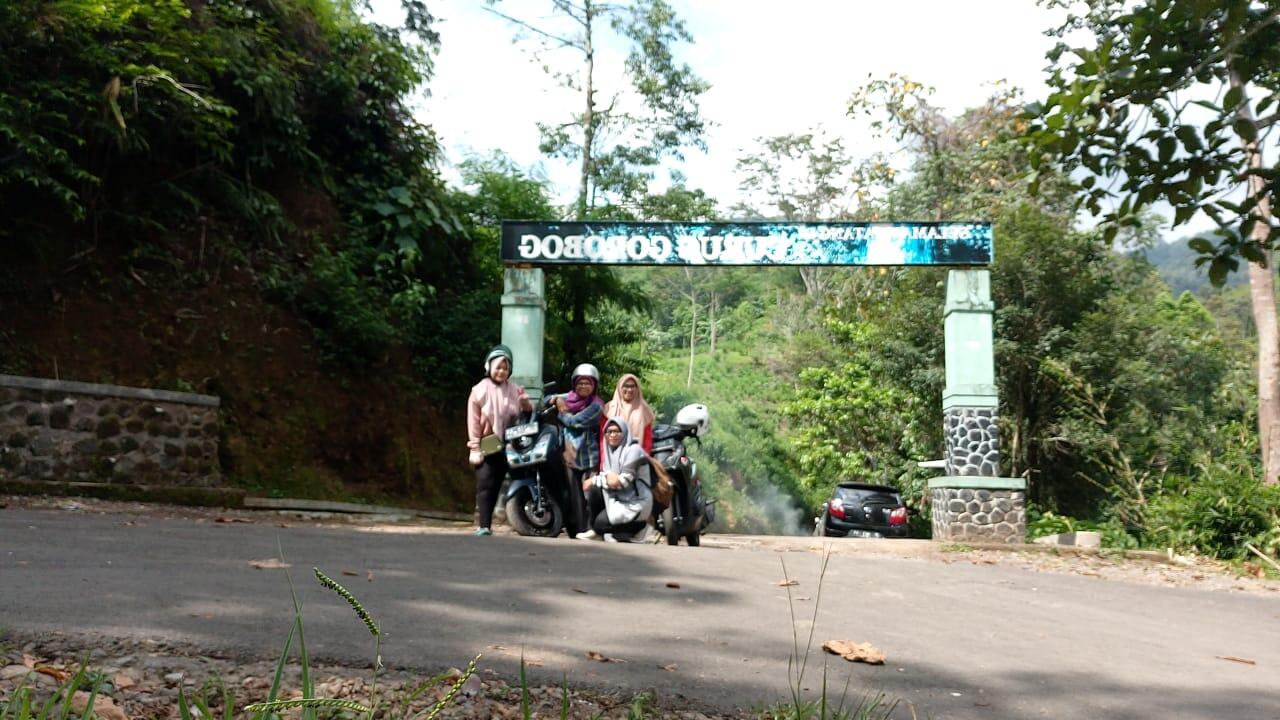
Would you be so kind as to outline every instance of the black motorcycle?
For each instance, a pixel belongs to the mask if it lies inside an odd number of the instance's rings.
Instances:
[[[705,406],[697,405],[684,407],[676,418],[675,425],[655,425],[653,432],[653,456],[667,472],[673,485],[671,503],[654,519],[658,531],[664,534],[669,545],[677,545],[682,536],[690,546],[699,546],[701,536],[715,519],[714,501],[705,498],[697,464],[686,452],[685,439],[691,439],[700,443],[699,434],[707,428]],[[688,411],[700,411],[702,420],[683,421],[696,415]]]
[[[535,413],[524,413],[522,422],[506,429],[504,437],[510,480],[507,491],[505,508],[508,522],[517,533],[524,536],[556,537],[564,526],[568,515],[570,529],[575,526],[573,514],[575,506],[568,498],[568,480],[562,460],[563,445],[557,408],[552,404]]]

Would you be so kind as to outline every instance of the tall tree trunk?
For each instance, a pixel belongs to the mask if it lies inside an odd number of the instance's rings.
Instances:
[[[709,342],[709,355],[714,356],[716,351],[717,333],[717,313],[719,300],[717,291],[713,290],[711,292],[709,307],[709,331],[710,335]]]
[[[696,327],[698,303],[697,300],[697,290],[694,284],[691,270],[687,266],[685,269],[686,276],[689,282],[689,296],[691,304],[690,341],[690,353],[686,389],[691,388],[694,368],[694,363],[696,352]]]
[[[588,336],[586,314],[587,297],[581,286],[572,296],[570,331],[568,335],[569,343],[566,349],[565,362],[572,367],[579,363],[588,361]],[[587,280],[587,268],[579,268],[580,282]]]
[[[595,129],[593,77],[594,63],[594,54],[592,40],[592,27],[595,10],[592,0],[585,0],[584,5],[584,19],[585,56],[584,83],[586,103],[583,120],[583,136],[582,159],[580,174],[580,189],[578,201],[578,219],[586,219],[589,207],[594,204],[589,195],[590,189],[589,184],[592,162],[592,153]]]
[[[817,298],[821,296],[823,292],[823,286],[822,269],[817,267],[801,266],[799,269],[799,273],[806,290],[806,294],[812,298]]]
[[[1257,219],[1249,238],[1260,246],[1265,261],[1249,263],[1249,273],[1251,304],[1258,335],[1258,423],[1265,484],[1273,485],[1280,482],[1280,330],[1278,326],[1272,253],[1268,239],[1271,227],[1272,213],[1270,199],[1266,194],[1264,178],[1251,174],[1248,178],[1248,194],[1259,199],[1253,213]],[[1263,169],[1263,157],[1256,140],[1242,141],[1250,169]],[[1252,123],[1253,115],[1250,103],[1246,95],[1241,101],[1239,115]],[[1232,67],[1230,85],[1244,89],[1241,79]]]

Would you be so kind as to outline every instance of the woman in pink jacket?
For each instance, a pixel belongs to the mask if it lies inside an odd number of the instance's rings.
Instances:
[[[467,409],[467,420],[469,460],[475,470],[476,486],[476,501],[479,528],[474,532],[478,537],[491,535],[491,524],[499,489],[508,471],[503,440],[505,430],[520,411],[532,411],[532,405],[523,387],[509,381],[513,363],[511,350],[505,345],[496,345],[485,358],[486,377],[471,388]]]

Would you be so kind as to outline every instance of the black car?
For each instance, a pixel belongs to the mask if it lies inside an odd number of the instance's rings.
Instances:
[[[837,485],[829,499],[822,505],[820,517],[816,520],[815,535],[836,537],[904,538],[908,536],[908,511],[897,490],[887,486],[850,482],[845,482]]]

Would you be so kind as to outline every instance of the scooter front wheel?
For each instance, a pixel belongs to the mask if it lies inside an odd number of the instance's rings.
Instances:
[[[524,536],[551,537],[558,535],[563,525],[563,511],[555,500],[549,497],[544,497],[542,509],[538,508],[531,492],[523,490],[507,500],[506,509],[508,521],[517,534]]]

